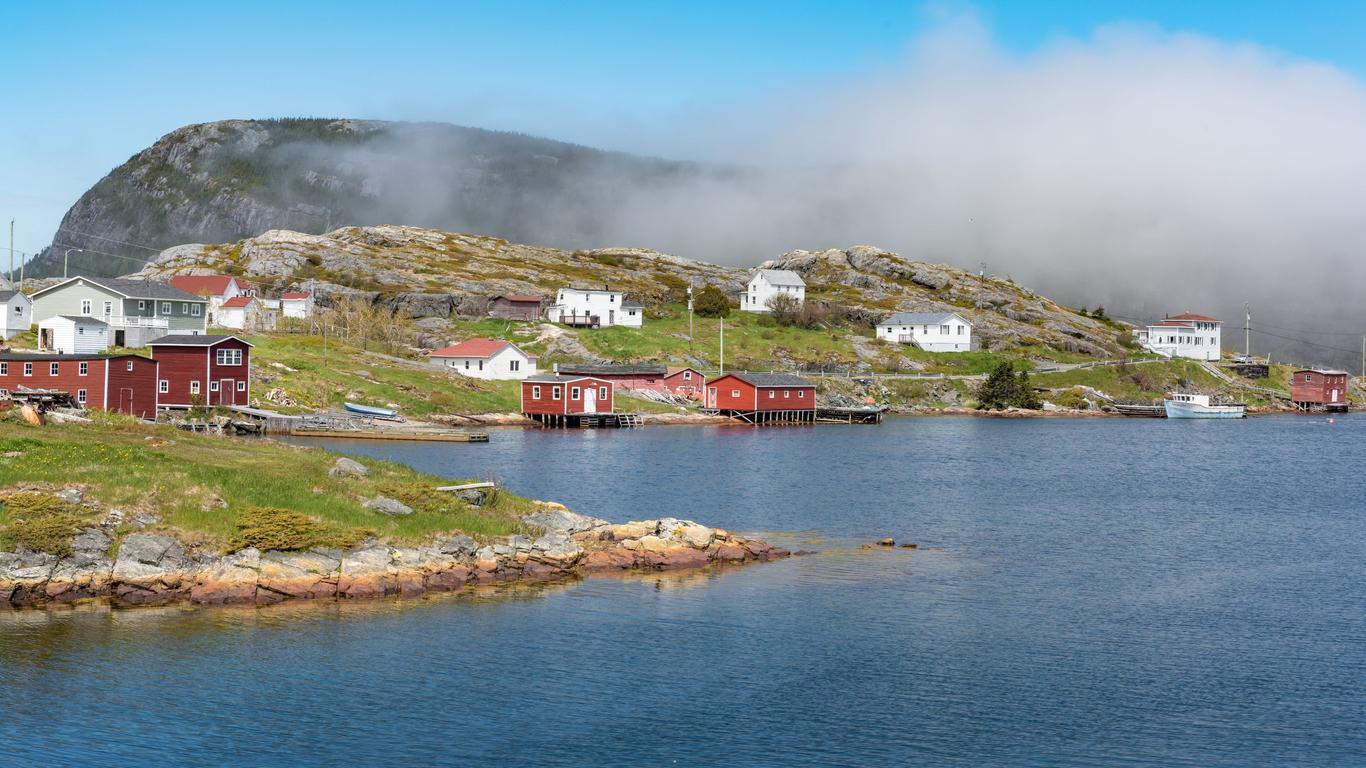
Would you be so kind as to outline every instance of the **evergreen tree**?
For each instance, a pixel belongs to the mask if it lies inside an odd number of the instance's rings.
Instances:
[[[708,284],[697,293],[694,299],[694,309],[697,314],[704,317],[727,317],[731,309],[731,305],[729,300],[721,289],[713,285]]]
[[[1008,361],[1003,361],[996,366],[979,388],[977,396],[979,409],[1002,409],[1010,406],[1015,388],[1015,380],[1012,363]]]
[[[1011,400],[1012,406],[1024,409],[1037,410],[1042,408],[1042,404],[1033,389],[1027,369],[1020,369],[1014,380],[1014,389]]]

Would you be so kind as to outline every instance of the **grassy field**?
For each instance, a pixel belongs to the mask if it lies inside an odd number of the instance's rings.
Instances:
[[[1149,400],[1162,397],[1165,391],[1194,389],[1205,391],[1232,389],[1206,371],[1195,361],[1173,360],[1124,366],[1106,366],[1052,373],[1038,373],[1030,377],[1036,386],[1055,388],[1078,386],[1090,386],[1120,400]]]
[[[99,501],[103,508],[156,514],[163,521],[156,527],[224,551],[240,545],[245,518],[253,508],[283,509],[302,514],[317,531],[316,544],[349,544],[370,531],[388,541],[414,543],[436,534],[459,531],[483,539],[526,531],[517,516],[533,508],[531,502],[502,491],[486,508],[472,507],[449,494],[429,490],[452,481],[415,472],[406,466],[367,459],[370,475],[364,478],[333,478],[328,473],[337,456],[321,450],[297,448],[264,440],[203,436],[101,414],[93,424],[29,426],[9,417],[0,420],[0,453],[16,454],[0,458],[0,489],[39,484],[83,486],[87,497]],[[412,515],[392,518],[363,508],[363,503],[381,494],[400,499],[416,510]],[[0,511],[0,541],[13,540],[19,515],[7,506]]]

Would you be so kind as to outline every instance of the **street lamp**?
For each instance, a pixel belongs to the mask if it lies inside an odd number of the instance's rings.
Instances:
[[[72,252],[84,252],[84,249],[76,248],[68,248],[65,252],[64,258],[63,277],[65,280],[68,276],[68,269],[69,257]]]

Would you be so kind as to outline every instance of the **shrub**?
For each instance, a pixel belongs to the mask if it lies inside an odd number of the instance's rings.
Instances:
[[[337,529],[324,524],[313,518],[293,510],[271,507],[251,507],[243,512],[237,524],[238,533],[231,545],[233,550],[254,547],[261,550],[294,551],[321,546],[352,547],[374,533],[370,530],[361,528]]]
[[[694,311],[699,315],[705,317],[728,317],[731,310],[731,303],[722,290],[716,286],[708,284],[699,291],[694,298]]]
[[[0,531],[0,545],[7,551],[21,545],[31,550],[65,557],[71,553],[71,540],[83,526],[83,521],[76,507],[48,494],[36,492],[15,492],[2,498],[8,522]]]

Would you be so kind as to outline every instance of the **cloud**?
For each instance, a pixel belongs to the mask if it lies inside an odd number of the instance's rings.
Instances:
[[[1005,51],[975,17],[950,16],[910,45],[904,60],[884,71],[795,89],[722,114],[707,114],[678,132],[707,135],[713,158],[744,161],[751,170],[740,179],[702,175],[689,183],[634,196],[605,230],[619,238],[713,260],[751,263],[789,249],[872,243],[921,259],[990,269],[1071,301],[1157,315],[1191,309],[1240,318],[1244,300],[1283,328],[1366,327],[1355,291],[1366,276],[1366,215],[1366,86],[1332,66],[1295,59],[1262,47],[1140,26],[1104,26],[1085,39],[1060,39],[1023,56]]]

